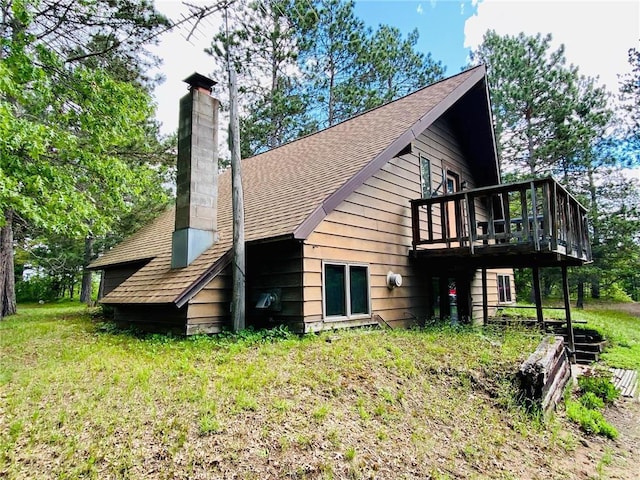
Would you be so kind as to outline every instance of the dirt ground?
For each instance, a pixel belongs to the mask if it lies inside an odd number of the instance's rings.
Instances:
[[[637,393],[635,399],[623,398],[616,401],[614,405],[605,411],[605,418],[619,431],[619,437],[614,441],[595,436],[587,436],[576,430],[576,434],[581,439],[571,463],[581,463],[580,467],[575,465],[573,471],[580,475],[576,478],[585,479],[594,478],[592,471],[601,471],[600,478],[628,480],[640,479],[640,400]],[[614,305],[607,305],[608,309],[620,310],[640,318],[640,303],[621,303]]]
[[[574,452],[561,463],[565,464],[563,469],[571,474],[570,478],[583,480],[598,478],[614,480],[631,480],[640,479],[640,402],[638,398],[617,400],[615,404],[604,412],[605,418],[618,429],[619,437],[615,440],[609,440],[599,436],[585,434],[576,428],[575,434],[579,441]]]

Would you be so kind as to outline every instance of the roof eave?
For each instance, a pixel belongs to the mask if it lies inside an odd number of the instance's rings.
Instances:
[[[196,280],[176,298],[173,302],[179,308],[183,307],[186,304],[208,284],[213,279],[219,274],[231,263],[233,250],[229,249],[215,262]]]
[[[154,255],[149,257],[144,257],[131,260],[127,260],[114,263],[98,263],[98,259],[90,264],[85,268],[88,270],[97,271],[109,269],[114,268],[118,268],[138,264],[145,264],[154,259]]]

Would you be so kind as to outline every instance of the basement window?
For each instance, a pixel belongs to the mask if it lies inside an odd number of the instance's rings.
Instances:
[[[499,303],[512,303],[510,275],[497,275],[498,287],[498,291]]]
[[[324,317],[328,319],[346,319],[368,317],[370,313],[369,274],[368,266],[351,264],[335,263],[323,263],[323,301]]]

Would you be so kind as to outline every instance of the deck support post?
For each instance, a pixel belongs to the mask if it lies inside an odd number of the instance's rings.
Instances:
[[[542,306],[541,290],[540,281],[539,267],[535,266],[532,269],[532,278],[534,298],[536,307],[536,313],[538,325],[542,329],[544,325],[544,320]]]
[[[468,270],[463,270],[455,276],[457,296],[456,297],[458,319],[460,323],[472,323],[472,307],[471,284],[473,272]]]
[[[487,268],[482,268],[482,297],[483,319],[483,324],[486,326],[488,323],[488,301],[487,278]]]
[[[449,296],[449,289],[448,276],[444,275],[439,277],[439,290],[440,312],[440,320],[442,321],[445,319],[450,318],[451,314],[451,310]]]
[[[572,364],[576,364],[575,345],[575,339],[572,325],[571,312],[569,293],[569,288],[567,266],[563,264],[562,269],[562,275],[563,293],[565,310],[569,349],[571,353],[569,357]]]

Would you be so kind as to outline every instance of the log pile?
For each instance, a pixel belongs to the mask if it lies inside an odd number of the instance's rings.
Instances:
[[[563,337],[557,336],[546,336],[534,352],[520,367],[518,377],[522,394],[528,407],[537,408],[545,412],[555,407],[562,396],[564,388],[571,377],[571,367],[566,351]]]

